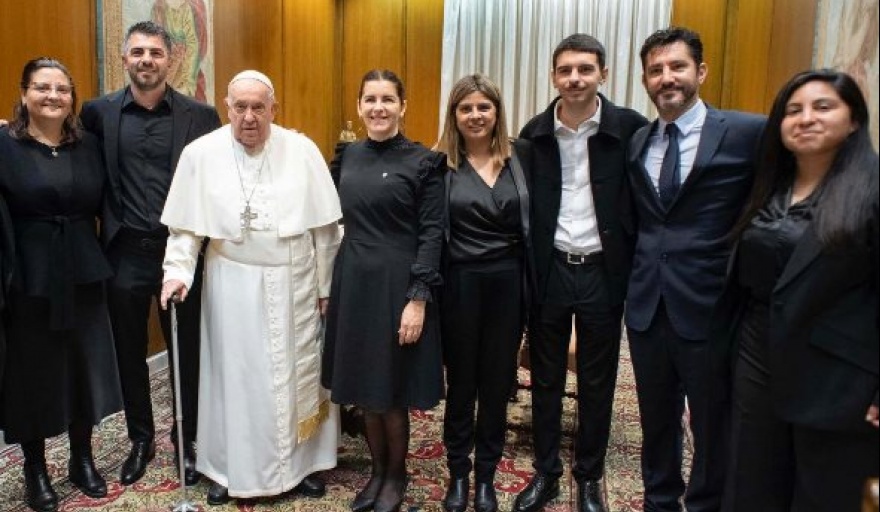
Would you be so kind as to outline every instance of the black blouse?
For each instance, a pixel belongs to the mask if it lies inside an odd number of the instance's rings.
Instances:
[[[781,275],[795,247],[812,220],[812,197],[809,197],[789,207],[791,191],[776,193],[763,209],[758,212],[742,235],[737,266],[738,282],[745,289],[749,290],[752,299],[765,303],[769,303],[772,292],[778,279]]]
[[[448,245],[449,261],[453,263],[516,257],[522,253],[522,239],[519,198],[516,187],[509,165],[504,166],[493,187],[488,186],[465,158],[459,170],[451,171],[449,197],[449,214],[450,235]]]

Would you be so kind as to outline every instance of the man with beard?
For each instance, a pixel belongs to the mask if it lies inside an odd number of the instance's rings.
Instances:
[[[141,478],[155,453],[155,433],[150,394],[149,370],[146,362],[148,339],[148,318],[153,299],[158,297],[162,282],[162,264],[168,232],[160,218],[175,167],[185,145],[222,125],[214,107],[199,103],[175,91],[166,82],[170,64],[171,40],[164,28],[152,22],[138,22],[127,30],[121,61],[130,78],[130,86],[83,104],[81,119],[86,129],[98,136],[102,143],[108,175],[100,236],[115,274],[108,284],[108,301],[123,392],[127,429],[133,446],[121,469],[121,482],[128,486]],[[200,479],[195,467],[195,449],[199,352],[200,280],[197,276],[191,292],[196,300],[187,301],[179,307],[179,360],[182,395],[185,479],[187,485],[193,485]],[[159,311],[159,317],[166,343],[170,343],[170,320],[167,312]]]
[[[707,341],[709,319],[715,303],[721,293],[730,247],[727,235],[739,215],[752,182],[755,152],[765,121],[763,116],[713,109],[700,100],[698,92],[707,75],[707,65],[702,61],[703,46],[698,34],[682,27],[657,31],[644,42],[640,52],[643,68],[642,83],[659,112],[659,119],[639,130],[631,140],[627,164],[638,221],[637,242],[627,297],[625,318],[637,387],[643,435],[642,466],[645,511],[681,511],[680,498],[689,512],[719,510],[728,452],[729,411],[723,387],[711,386],[712,372],[709,364]],[[682,477],[682,418],[686,398],[689,405],[694,451],[689,483],[686,487]]]
[[[619,356],[623,304],[632,256],[634,228],[625,169],[625,150],[632,134],[649,121],[633,110],[616,106],[597,90],[607,80],[606,53],[602,44],[592,36],[576,33],[563,40],[554,51],[551,78],[560,96],[523,128],[519,137],[533,141],[536,161],[531,192],[533,263],[535,284],[529,325],[535,455],[533,479],[517,498],[513,509],[517,512],[536,512],[558,495],[563,466],[559,457],[562,407],[572,323],[575,327],[578,418],[572,473],[578,485],[578,512],[604,512],[606,508],[600,483],[603,476]]]

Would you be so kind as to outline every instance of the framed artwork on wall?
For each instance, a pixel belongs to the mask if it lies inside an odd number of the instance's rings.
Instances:
[[[168,81],[177,91],[210,104],[214,104],[214,64],[212,15],[213,11],[213,0],[97,0],[99,87],[102,94],[121,88],[125,85],[127,78],[120,60],[125,33],[129,26],[140,21],[151,20],[164,26],[172,37],[171,62]]]
[[[852,0],[845,2],[834,0],[821,0],[817,20],[817,33],[813,67],[828,67],[840,70],[850,74],[860,86],[868,102],[870,113],[872,139],[875,147],[878,148],[878,108],[880,89],[877,78],[880,73],[880,30],[880,2],[876,0]]]

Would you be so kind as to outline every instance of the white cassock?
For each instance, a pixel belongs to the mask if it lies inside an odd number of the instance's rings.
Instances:
[[[227,125],[190,143],[182,152],[161,219],[170,229],[164,264],[164,280],[178,279],[190,288],[202,239],[208,236],[202,297],[197,471],[227,488],[233,497],[275,496],[295,487],[306,475],[336,466],[339,433],[338,408],[329,402],[329,394],[320,386],[320,315],[317,308],[318,297],[328,297],[333,263],[339,244],[339,201],[327,167],[317,147],[307,137],[272,124],[270,137],[261,154],[247,156]],[[245,206],[250,205],[249,228],[242,225]]]

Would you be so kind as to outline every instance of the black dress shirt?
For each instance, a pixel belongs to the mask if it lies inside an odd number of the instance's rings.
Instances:
[[[522,253],[522,240],[519,201],[516,187],[508,165],[503,168],[493,187],[489,187],[465,159],[459,169],[452,172],[450,184],[449,197],[450,236],[448,248],[450,263],[497,259],[518,256]]]
[[[154,231],[163,229],[160,219],[173,174],[171,163],[173,121],[170,102],[167,93],[154,109],[148,110],[135,102],[130,92],[127,92],[123,104],[119,130],[119,164],[122,194],[121,198],[123,215],[122,223],[124,227],[144,231]]]

